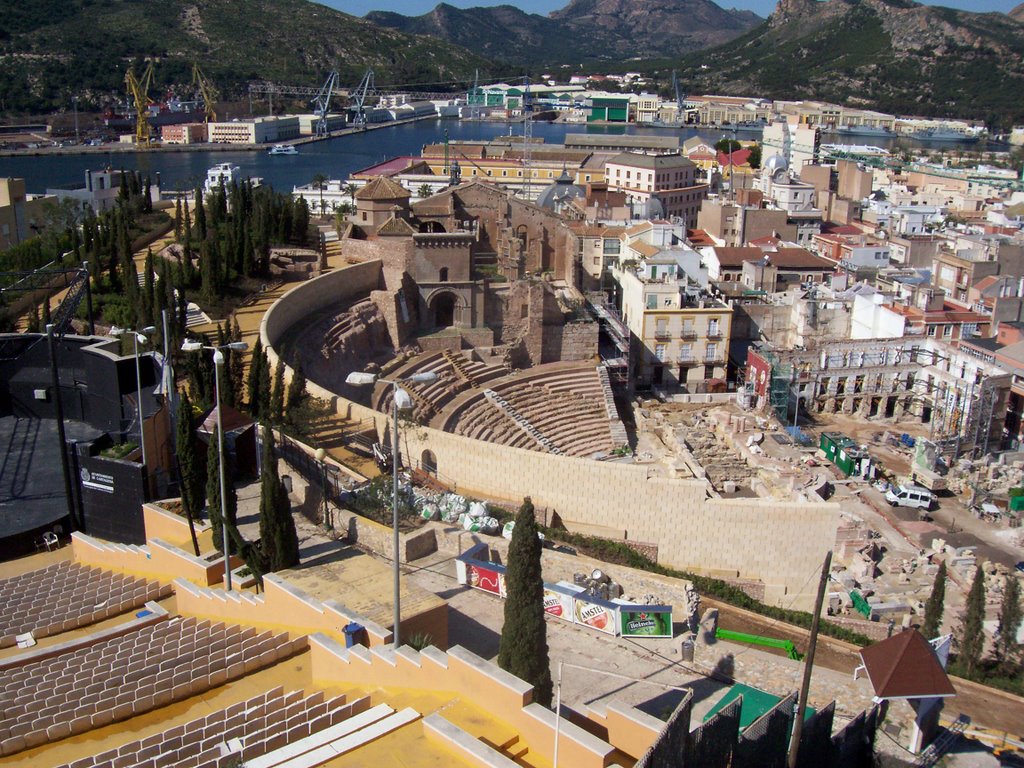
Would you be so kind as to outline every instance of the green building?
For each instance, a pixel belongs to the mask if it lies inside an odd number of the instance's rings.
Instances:
[[[589,109],[588,122],[604,121],[628,123],[630,101],[628,96],[621,97],[595,97],[589,100],[588,105]]]

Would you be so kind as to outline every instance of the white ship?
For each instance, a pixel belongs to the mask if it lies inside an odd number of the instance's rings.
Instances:
[[[292,145],[276,144],[269,150],[268,154],[272,156],[277,155],[298,155],[298,150]]]

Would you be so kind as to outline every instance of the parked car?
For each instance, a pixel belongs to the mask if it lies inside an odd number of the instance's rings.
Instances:
[[[927,511],[932,509],[935,502],[934,494],[926,488],[910,485],[894,485],[889,488],[885,495],[886,500],[893,506],[909,507]]]

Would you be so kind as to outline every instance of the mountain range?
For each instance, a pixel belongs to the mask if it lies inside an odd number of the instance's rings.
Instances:
[[[365,18],[380,25],[410,33],[427,34],[478,52],[487,57],[516,64],[545,66],[600,61],[622,61],[638,58],[676,57],[730,40],[761,23],[762,19],[750,11],[725,10],[710,0],[572,0],[567,6],[547,16],[526,13],[511,5],[462,9],[443,3],[424,15],[412,17],[390,12],[370,12]]]
[[[471,75],[476,68],[494,74],[490,62],[476,54],[435,38],[401,33],[307,0],[35,0],[0,3],[0,113],[69,108],[71,95],[79,95],[84,105],[116,94],[123,100],[125,70],[134,63],[138,73],[145,58],[155,61],[155,96],[166,83],[190,83],[192,62],[198,62],[222,92],[240,94],[249,81],[270,81],[288,85],[318,86],[332,69],[338,69],[342,83],[356,85],[367,67],[374,67],[378,83],[438,82]]]
[[[679,73],[690,92],[758,95],[777,98],[808,98],[841,102],[905,114],[944,115],[980,118],[1003,129],[1024,118],[1024,28],[1024,5],[1007,14],[961,11],[904,0],[780,0],[767,22],[721,46],[684,58]]]

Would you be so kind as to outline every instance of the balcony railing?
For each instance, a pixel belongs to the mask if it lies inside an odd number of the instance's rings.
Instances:
[[[689,367],[696,366],[700,363],[696,358],[691,355],[689,356],[680,356],[678,360],[678,365]]]
[[[696,330],[691,328],[684,328],[681,332],[680,337],[683,339],[696,339],[697,335]]]
[[[654,331],[654,338],[661,340],[666,340],[671,338],[670,334],[668,329],[663,328],[659,328]]]
[[[707,338],[712,340],[717,339],[722,339],[722,331],[719,329],[709,329],[707,333]]]

